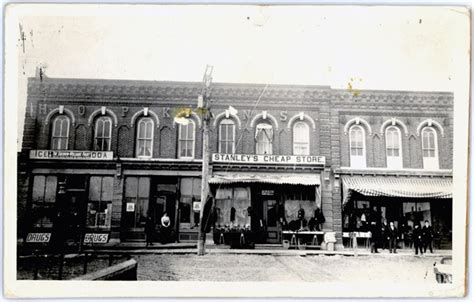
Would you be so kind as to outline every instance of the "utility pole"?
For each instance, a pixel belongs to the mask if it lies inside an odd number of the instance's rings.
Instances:
[[[207,65],[203,78],[201,95],[198,98],[198,109],[202,111],[203,133],[202,166],[201,204],[200,213],[200,224],[198,236],[198,249],[197,253],[200,257],[205,254],[205,249],[206,233],[205,231],[207,219],[204,219],[204,211],[209,193],[209,162],[210,158],[209,145],[209,122],[211,117],[210,110],[210,87],[212,80],[212,76],[213,66]]]

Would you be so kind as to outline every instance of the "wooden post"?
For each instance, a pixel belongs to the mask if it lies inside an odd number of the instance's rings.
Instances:
[[[198,97],[198,108],[202,109],[203,125],[203,137],[202,160],[202,174],[201,197],[200,224],[198,236],[198,242],[197,246],[198,248],[197,255],[205,255],[205,248],[206,234],[205,230],[206,226],[204,220],[204,211],[208,197],[209,191],[209,162],[210,158],[209,151],[209,121],[211,117],[210,110],[210,87],[212,79],[211,75],[213,70],[212,66],[207,65],[203,78],[202,89],[201,96]],[[202,99],[202,105],[200,103]]]

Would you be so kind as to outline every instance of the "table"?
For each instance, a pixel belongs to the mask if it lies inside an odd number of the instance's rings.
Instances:
[[[317,236],[324,236],[325,232],[323,231],[282,231],[282,240],[285,240],[285,238],[289,238],[289,244],[288,248],[295,247],[300,248],[303,246],[313,248],[320,248],[321,244],[320,243],[324,240],[319,240]],[[311,241],[311,245],[306,243]]]
[[[355,236],[356,236],[356,240],[360,238],[364,240],[364,246],[365,248],[369,248],[370,247],[370,243],[371,233],[369,232],[354,232]],[[350,236],[351,233],[349,232],[343,232],[343,238],[349,238],[349,248],[353,248],[353,244],[352,239]]]

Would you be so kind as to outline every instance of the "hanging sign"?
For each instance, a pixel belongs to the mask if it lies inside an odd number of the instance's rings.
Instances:
[[[263,155],[241,154],[212,153],[212,161],[215,162],[231,163],[254,164],[280,164],[303,165],[325,165],[325,156],[295,155]]]
[[[70,150],[72,151],[64,150],[30,150],[30,158],[33,159],[71,160],[113,160],[113,151],[76,151]]]

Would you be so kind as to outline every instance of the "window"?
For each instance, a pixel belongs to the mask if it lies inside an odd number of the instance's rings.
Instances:
[[[422,143],[423,165],[424,169],[438,169],[439,167],[438,155],[437,144],[437,134],[435,130],[431,127],[425,127],[422,131]]]
[[[180,199],[179,203],[180,219],[180,227],[185,228],[191,228],[197,226],[199,223],[199,211],[195,211],[193,208],[193,202],[199,202],[201,199],[201,187],[202,183],[200,178],[187,178],[181,178],[180,187]]]
[[[361,126],[355,125],[350,128],[349,134],[350,144],[350,166],[354,168],[365,168],[366,166],[365,140],[365,134],[364,130]]]
[[[61,115],[55,118],[53,123],[53,127],[51,143],[51,149],[56,150],[67,150],[68,146],[69,128],[69,119],[67,116]]]
[[[153,122],[151,118],[141,118],[138,123],[137,133],[136,156],[142,158],[152,158],[153,138]]]
[[[179,124],[179,129],[178,152],[178,158],[194,158],[194,151],[195,129],[195,124],[193,120],[189,119],[187,125]]]
[[[401,147],[401,136],[399,128],[391,126],[386,129],[386,146],[387,164],[387,168],[396,169],[400,169],[403,167]]]
[[[96,151],[108,151],[110,150],[111,142],[111,128],[112,124],[111,119],[110,117],[101,117],[97,119],[95,126],[95,133],[94,138],[95,136],[94,149]]]
[[[222,153],[235,153],[235,123],[230,119],[225,119],[221,121],[219,128],[219,152]]]
[[[271,125],[266,123],[261,123],[256,126],[256,132],[255,136],[256,142],[256,154],[272,154],[273,131],[273,129]]]
[[[32,198],[32,212],[33,228],[52,228],[55,212],[54,205],[55,205],[57,189],[57,177],[49,175],[50,176],[38,175],[34,177],[33,185]]]
[[[150,188],[150,177],[127,177],[125,180],[125,203],[123,207],[124,212],[122,215],[122,220],[125,227],[129,229],[139,228],[143,228],[146,222],[146,218],[149,213],[148,208],[149,204]]]
[[[90,178],[89,195],[89,199],[87,207],[87,227],[110,227],[111,223],[112,209],[113,181],[113,177],[109,177],[91,176]]]
[[[303,122],[296,122],[293,128],[293,151],[294,155],[309,155],[310,151],[309,146],[309,128],[307,124]]]

